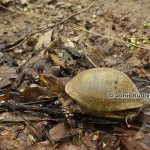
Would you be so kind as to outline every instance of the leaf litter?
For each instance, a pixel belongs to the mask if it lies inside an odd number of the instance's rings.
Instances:
[[[70,130],[65,122],[58,99],[57,93],[63,91],[63,87],[68,80],[80,71],[97,66],[104,67],[114,67],[126,73],[133,81],[142,92],[150,93],[149,82],[150,81],[149,68],[150,61],[149,42],[149,27],[147,21],[149,16],[147,2],[142,3],[141,1],[135,2],[133,6],[130,1],[123,2],[120,0],[117,2],[95,1],[93,7],[90,6],[90,1],[86,0],[82,2],[77,2],[73,0],[70,3],[66,1],[60,2],[51,0],[45,2],[38,0],[37,2],[29,1],[2,1],[2,6],[0,8],[1,17],[0,34],[5,39],[0,41],[0,93],[1,91],[0,100],[2,101],[0,107],[1,114],[0,115],[0,142],[1,140],[0,149],[44,149],[97,149],[123,149],[131,150],[135,149],[146,150],[150,149],[149,114],[149,107],[144,109],[145,115],[145,120],[142,124],[134,123],[129,129],[122,123],[109,120],[103,120],[89,116],[75,115],[76,124],[79,129],[76,134],[70,133]],[[50,75],[56,75],[56,81],[61,81],[64,85],[55,85]],[[60,86],[57,91],[53,91],[53,86]],[[47,17],[40,17],[41,13]],[[123,41],[122,40],[128,41],[126,45]],[[96,35],[92,31],[100,33]],[[41,80],[47,82],[45,85]],[[82,31],[80,27],[85,27]],[[143,10],[141,6],[145,7]],[[123,39],[118,41],[116,39]]]

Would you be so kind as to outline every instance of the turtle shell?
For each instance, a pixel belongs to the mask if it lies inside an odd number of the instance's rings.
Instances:
[[[140,107],[142,105],[142,101],[140,98],[134,97],[137,94],[139,94],[138,90],[135,85],[127,75],[120,71],[116,69],[110,68],[93,68],[95,69],[91,69],[83,71],[78,74],[74,77],[66,84],[65,89],[66,93],[77,102],[78,105],[86,111],[92,113],[108,112],[117,111],[136,108]]]

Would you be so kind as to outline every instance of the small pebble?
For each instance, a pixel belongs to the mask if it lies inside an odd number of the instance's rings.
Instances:
[[[137,30],[138,29],[134,28],[130,30],[131,33],[135,33]]]
[[[77,42],[78,42],[79,38],[79,36],[76,36],[72,38],[72,41]]]
[[[97,13],[98,16],[103,16],[105,14],[102,10],[98,10]]]
[[[91,17],[95,18],[98,16],[94,15]]]
[[[18,49],[14,51],[16,54],[21,54],[23,51],[23,49]]]

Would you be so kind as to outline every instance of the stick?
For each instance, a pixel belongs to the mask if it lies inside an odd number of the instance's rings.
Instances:
[[[120,42],[127,45],[128,43],[128,42],[114,38],[109,36],[100,34],[92,31],[87,30],[83,28],[77,27],[77,29],[87,32],[91,34],[94,34],[99,36],[102,37],[112,40]],[[131,43],[131,45],[135,46],[142,49],[149,50],[150,52],[150,49],[147,48],[139,45],[135,45]]]
[[[62,113],[59,109],[57,110],[53,109],[53,110],[46,107],[41,107],[43,108],[36,106],[32,106],[26,105],[19,103],[3,102],[5,103],[0,103],[0,108],[7,109],[7,111],[10,110],[12,110],[13,107],[13,110],[18,111],[29,111],[40,112],[48,114],[53,114],[51,115],[55,114],[62,115]]]
[[[13,49],[16,48],[22,44],[32,36],[40,32],[43,32],[51,28],[53,28],[62,24],[66,22],[73,17],[81,13],[86,11],[90,8],[94,6],[93,2],[92,4],[91,4],[86,8],[80,11],[75,13],[76,14],[72,14],[72,15],[57,23],[48,27],[42,29],[28,35],[22,40],[21,41],[21,42],[14,46],[10,48],[7,49],[11,50]],[[14,13],[17,13],[29,16],[29,15],[25,13],[19,12],[18,11],[16,12],[5,7],[1,5],[0,6],[0,7]],[[40,18],[41,19],[45,19],[49,21],[51,21],[51,19],[45,17],[41,17],[32,15],[32,17]]]

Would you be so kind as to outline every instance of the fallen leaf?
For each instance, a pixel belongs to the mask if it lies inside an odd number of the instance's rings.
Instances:
[[[38,143],[32,146],[32,150],[47,150],[51,148],[51,145],[50,147],[49,141],[41,141],[43,142],[38,142]]]
[[[14,79],[18,77],[18,75],[16,73],[16,68],[5,66],[0,66],[0,88],[6,87],[7,85],[11,84],[12,80],[11,82],[11,79]]]
[[[58,140],[66,135],[67,130],[66,129],[64,125],[60,123],[61,124],[58,124],[51,129],[50,129],[49,133],[51,138],[54,140]]]
[[[46,51],[45,49],[44,56],[46,56],[50,53],[58,50],[55,49],[59,49],[57,48],[61,46],[59,45],[62,45],[62,41],[61,37],[58,37],[58,38],[52,41],[48,47],[48,48]]]
[[[39,78],[41,82],[41,84],[43,84],[47,87],[48,87],[51,92],[55,95],[56,93],[56,95],[60,95],[60,94],[64,93],[64,85],[62,81],[61,82],[60,78],[56,78],[58,77],[52,75],[46,76],[44,74],[40,74],[39,77]]]
[[[50,91],[45,87],[42,87],[35,84],[31,84],[33,85],[29,85],[31,86],[27,88],[21,93],[20,98],[16,98],[18,99],[17,102],[27,102],[38,99],[40,96],[46,96],[44,97],[48,96],[52,96],[50,95]]]
[[[0,96],[0,101],[7,101],[11,99],[10,95],[8,94],[3,94],[1,95]]]
[[[39,50],[44,49],[49,47],[51,42],[51,37],[53,33],[53,30],[49,30],[48,32],[44,33],[44,35],[42,35],[39,39],[39,40],[35,46],[35,50]]]
[[[127,150],[150,150],[150,148],[145,144],[141,142],[134,140],[131,138],[122,137],[121,139],[121,143],[125,146]]]
[[[19,72],[23,71],[25,72],[26,70],[27,74],[29,74],[33,77],[36,78],[38,75],[40,70],[41,71],[43,69],[47,59],[45,58],[43,58],[43,53],[41,52],[32,57],[21,66],[20,65]]]
[[[16,67],[17,65],[17,63],[15,59],[14,60],[14,56],[12,56],[7,53],[3,53],[3,55],[0,59],[0,65],[6,64],[11,67]]]
[[[74,144],[73,142],[70,142],[62,144],[59,148],[59,150],[83,150],[88,148],[82,144],[83,145],[79,144]]]

